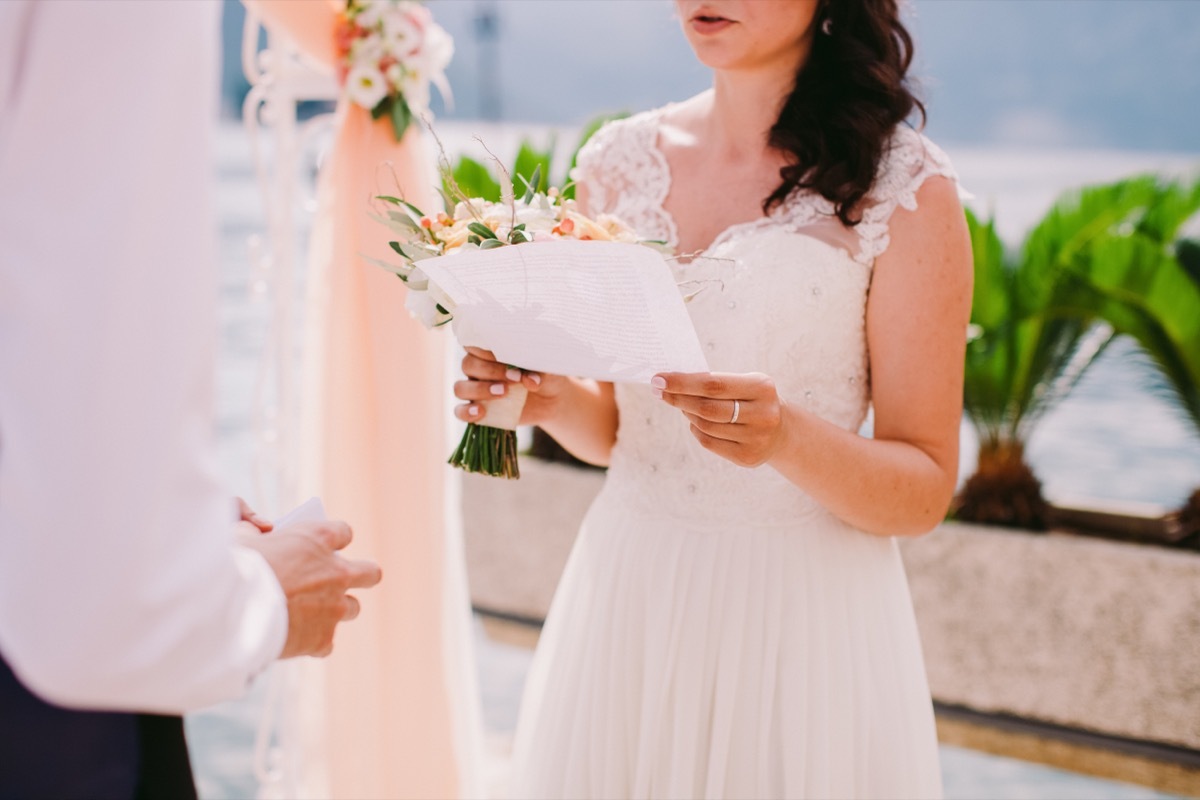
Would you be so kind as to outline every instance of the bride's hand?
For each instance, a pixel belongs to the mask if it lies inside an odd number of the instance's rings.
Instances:
[[[562,376],[518,370],[497,361],[490,351],[469,347],[462,363],[462,370],[467,379],[454,384],[454,395],[465,402],[455,408],[455,417],[467,422],[482,422],[486,418],[488,402],[506,395],[510,386],[520,382],[529,392],[520,421],[524,425],[538,425],[551,418],[555,413],[557,400],[565,388],[567,379]]]
[[[767,462],[777,453],[784,440],[784,405],[771,378],[764,374],[698,373],[664,373],[654,377],[651,383],[653,390],[664,402],[681,410],[691,424],[691,434],[707,449],[740,466],[755,467]]]

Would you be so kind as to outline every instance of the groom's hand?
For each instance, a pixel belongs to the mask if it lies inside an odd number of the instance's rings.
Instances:
[[[382,574],[378,565],[369,561],[346,560],[336,553],[351,543],[352,535],[350,527],[340,520],[289,524],[269,534],[242,538],[242,543],[260,552],[274,571],[287,599],[288,633],[281,659],[305,655],[323,657],[332,653],[334,632],[339,622],[355,618],[359,612],[358,599],[346,593],[351,589],[372,587],[380,582]]]

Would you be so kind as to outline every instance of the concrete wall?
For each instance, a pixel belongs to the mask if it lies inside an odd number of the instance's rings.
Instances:
[[[1200,554],[1065,535],[1041,535],[948,523],[932,535],[904,543],[903,550],[933,693],[941,701],[1138,739],[1174,744],[1200,750]]]
[[[1200,554],[1062,535],[1041,535],[947,523],[934,533],[902,544],[933,692],[938,700],[990,712],[1001,712],[1099,732],[1200,749]],[[463,491],[467,554],[473,600],[477,606],[533,619],[544,617],[580,521],[603,480],[603,474],[524,459],[518,483],[466,475]]]

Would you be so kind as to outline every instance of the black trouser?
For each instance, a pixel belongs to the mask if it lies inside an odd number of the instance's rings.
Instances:
[[[47,703],[26,690],[0,656],[0,800],[35,800],[42,798],[77,800],[194,800],[196,795],[181,717],[67,710]]]

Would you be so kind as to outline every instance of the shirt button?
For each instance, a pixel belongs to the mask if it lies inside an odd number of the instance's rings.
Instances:
[[[727,302],[727,307],[732,310],[736,309],[737,305],[736,301],[731,300]]]

